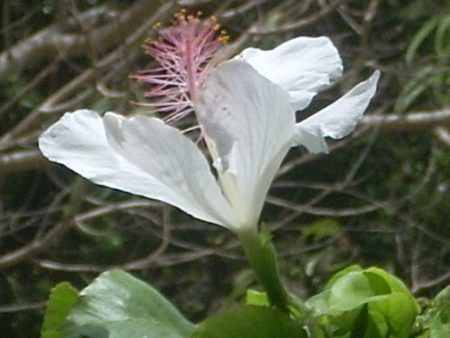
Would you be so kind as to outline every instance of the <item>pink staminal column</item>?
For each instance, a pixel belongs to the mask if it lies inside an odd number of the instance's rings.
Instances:
[[[147,40],[144,44],[145,52],[156,60],[159,65],[155,68],[143,71],[133,77],[140,81],[150,84],[151,88],[143,94],[151,101],[141,104],[164,115],[164,120],[168,123],[176,121],[191,113],[194,109],[199,89],[205,80],[209,70],[219,62],[215,56],[217,51],[229,38],[219,25],[214,17],[203,20],[198,19],[201,13],[194,15],[187,15],[185,9],[175,14],[173,26],[162,28],[159,24],[155,27],[158,31],[160,37],[156,40]]]

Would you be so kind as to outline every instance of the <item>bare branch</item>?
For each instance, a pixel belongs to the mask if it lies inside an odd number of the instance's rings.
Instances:
[[[450,147],[450,133],[449,129],[442,126],[439,126],[434,129],[434,134],[440,142],[448,147]]]
[[[19,151],[4,155],[0,156],[0,176],[18,172],[27,171],[42,167],[47,161],[40,152],[39,150],[29,150],[27,151]]]
[[[118,47],[95,65],[89,68],[63,86],[40,104],[40,105],[31,111],[28,115],[9,131],[0,137],[0,149],[5,149],[10,142],[19,135],[23,133],[30,128],[37,124],[41,116],[42,112],[63,112],[68,109],[79,100],[80,95],[84,98],[93,93],[91,88],[84,88],[87,81],[93,78],[97,73],[98,69],[109,67],[113,64],[118,67],[126,61],[121,58],[124,48],[128,47],[142,37],[145,33],[149,26],[162,16],[167,15],[173,7],[172,2],[169,2],[153,12],[149,19],[141,23],[140,27],[123,42],[124,44]],[[79,91],[78,95],[67,103],[67,101],[62,104],[57,103],[71,95],[73,95]]]
[[[417,112],[400,115],[401,114],[365,115],[361,121],[361,126],[366,127],[377,127],[382,132],[405,131],[410,131],[421,130],[440,125],[450,124],[450,108],[446,108],[438,111],[422,112]]]
[[[54,243],[55,243],[69,231],[72,225],[71,219],[66,219],[60,223],[55,226],[50,230],[41,238],[35,239],[30,243],[12,252],[4,254],[0,257],[0,270],[4,269],[17,264],[23,261],[28,260],[34,257],[45,250]]]
[[[319,11],[313,15],[310,16],[304,19],[298,20],[295,22],[285,24],[274,29],[263,30],[256,28],[251,31],[252,34],[262,35],[277,34],[301,29],[314,24],[318,21],[333,13],[337,7],[343,3],[348,0],[336,0],[332,3],[324,7]]]
[[[139,0],[117,18],[117,20],[93,29],[90,33],[88,38],[85,34],[78,34],[63,32],[61,26],[56,24],[44,29],[0,54],[0,79],[4,80],[11,74],[19,71],[27,66],[42,60],[46,60],[54,58],[59,55],[88,55],[90,51],[89,38],[100,53],[104,52],[126,38],[148,14],[156,11],[160,5],[160,1]],[[91,11],[85,14],[91,17],[94,11],[98,19],[106,14],[103,8]]]

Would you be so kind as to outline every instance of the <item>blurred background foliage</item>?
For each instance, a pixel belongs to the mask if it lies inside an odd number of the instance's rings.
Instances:
[[[300,118],[333,101],[375,69],[383,71],[377,94],[358,130],[344,141],[331,143],[331,153],[326,156],[309,155],[302,149],[292,149],[271,189],[262,217],[267,227],[271,228],[279,252],[282,273],[291,289],[306,296],[318,291],[332,272],[351,264],[377,265],[401,277],[417,296],[432,297],[450,281],[450,134],[447,128],[450,124],[450,3],[446,0],[282,0],[257,0],[103,1],[99,0],[43,1],[6,0],[1,3],[0,54],[0,337],[37,337],[47,296],[52,286],[61,281],[68,281],[81,288],[100,272],[114,266],[130,270],[159,289],[191,319],[197,321],[221,308],[232,306],[255,281],[232,234],[221,228],[199,222],[171,207],[93,185],[61,166],[49,163],[41,157],[36,145],[37,136],[66,111],[87,107],[101,111],[112,110],[125,114],[146,113],[133,102],[142,101],[143,87],[128,76],[151,66],[152,60],[145,56],[140,47],[146,36],[154,36],[153,26],[156,22],[169,23],[172,15],[183,6],[193,13],[201,9],[205,16],[215,14],[233,40],[224,48],[224,54],[231,55],[250,45],[268,49],[294,36],[329,36],[338,47],[346,69],[343,78],[316,98],[310,108],[298,114]]]

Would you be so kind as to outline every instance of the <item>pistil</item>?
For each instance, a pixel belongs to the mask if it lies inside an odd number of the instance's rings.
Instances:
[[[214,16],[204,20],[200,20],[201,12],[194,15],[188,15],[184,9],[175,14],[172,26],[163,28],[159,23],[155,27],[159,34],[159,38],[155,40],[147,40],[144,44],[145,52],[153,57],[160,66],[142,72],[133,77],[137,80],[151,85],[150,89],[143,94],[150,100],[146,103],[141,103],[142,106],[146,106],[153,112],[158,112],[164,114],[164,120],[169,123],[174,122],[194,111],[199,89],[205,80],[210,70],[217,65],[219,61],[216,57],[216,51],[229,40],[225,32],[220,30],[220,26]]]

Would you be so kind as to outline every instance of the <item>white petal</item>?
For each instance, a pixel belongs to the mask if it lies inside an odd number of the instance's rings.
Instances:
[[[249,63],[261,74],[284,89],[289,91],[291,102],[295,110],[300,110],[308,106],[315,94],[326,87],[342,74],[342,62],[336,49],[330,40],[326,37],[298,37],[288,41],[271,50],[265,51],[254,48],[245,49],[237,58],[243,59]]]
[[[293,145],[298,146],[296,145],[301,145],[305,147],[310,153],[328,153],[328,147],[325,141],[324,137],[320,128],[307,128],[296,125],[295,132],[293,138]]]
[[[303,145],[311,152],[315,153],[324,152],[329,152],[323,137],[330,137],[334,139],[340,139],[348,135],[356,126],[370,102],[375,93],[378,81],[380,75],[379,71],[375,71],[369,79],[358,84],[346,94],[338,100],[315,114],[296,124],[293,140],[293,145]]]
[[[96,112],[87,110],[80,110],[73,113],[66,113],[61,119],[47,130],[39,139],[39,146],[44,155],[53,161],[63,164],[84,177],[98,184],[169,203],[200,219],[221,225],[229,226],[231,211],[220,191],[210,171],[206,160],[194,144],[172,129],[157,121],[151,122],[154,127],[150,129],[140,145],[136,144],[137,150],[143,161],[148,162],[148,167],[140,167],[118,154],[107,140],[104,121]],[[128,143],[128,134],[119,134],[123,142]],[[201,188],[191,189],[193,179]],[[116,118],[126,123],[126,119],[113,115],[108,120]],[[171,153],[173,148],[181,149],[184,153],[177,152]],[[142,122],[135,118],[133,122],[145,124],[146,119]],[[135,155],[136,149],[127,149],[131,153]],[[146,154],[142,149],[151,149]],[[208,202],[203,204],[204,200]]]
[[[268,189],[289,147],[294,130],[295,118],[287,92],[260,75],[246,62],[238,60],[232,60],[225,63],[213,71],[207,79],[198,102],[197,111],[199,120],[208,139],[212,139],[213,157],[216,157],[215,165],[219,172],[222,185],[233,208],[238,214],[243,226],[256,226]],[[217,156],[213,155],[217,150]]]

